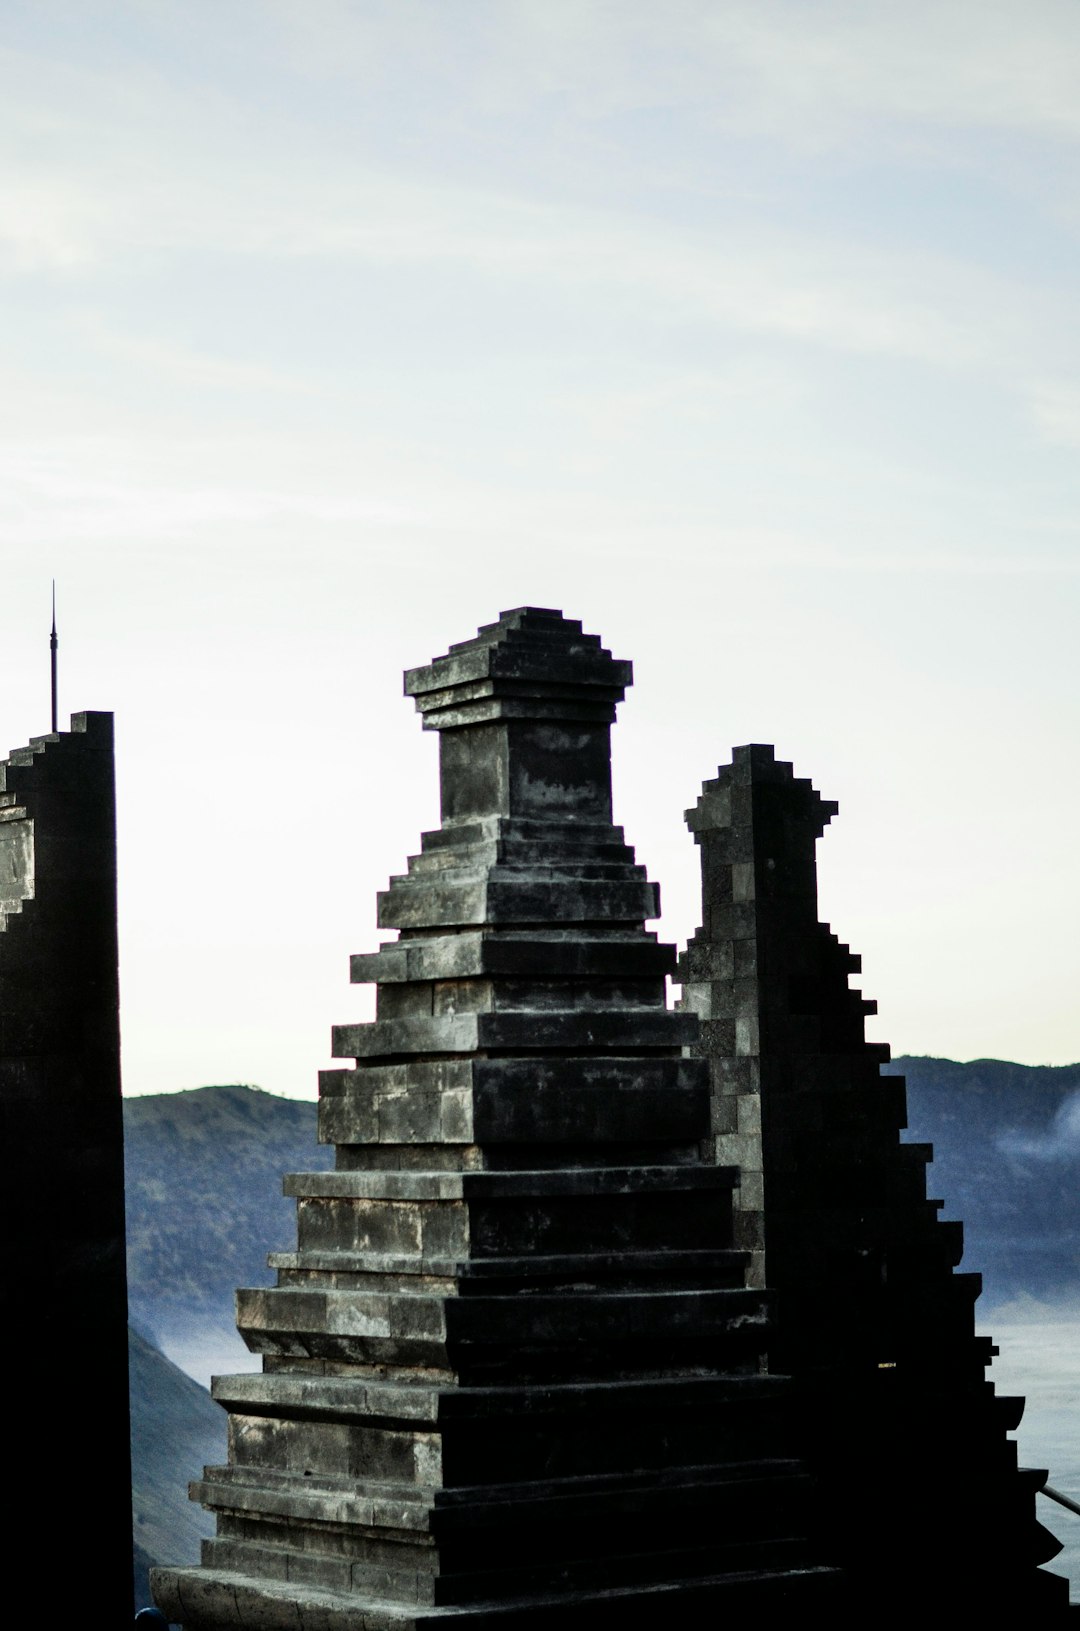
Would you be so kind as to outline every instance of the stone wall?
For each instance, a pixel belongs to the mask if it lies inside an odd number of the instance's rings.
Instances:
[[[903,1079],[880,1074],[889,1048],[865,1039],[865,1017],[876,1008],[848,983],[860,962],[818,917],[815,844],[837,808],[761,744],[737,748],[687,815],[702,862],[703,923],[680,961],[684,1005],[702,1024],[693,1052],[708,1063],[712,1112],[710,1148],[715,1160],[740,1164],[733,1238],[752,1254],[752,1276],[774,1295],[776,1316],[769,1363],[793,1379],[804,1425],[803,1447],[817,1481],[828,1556],[841,1563],[868,1604],[886,1578],[894,1611],[918,1616],[927,1607],[926,1580],[933,1577],[935,1610],[965,1624],[974,1615],[1052,1616],[1067,1613],[1067,1582],[1037,1568],[1061,1546],[1036,1520],[1034,1496],[1046,1472],[1019,1472],[1009,1429],[1019,1421],[1024,1401],[998,1397],[985,1375],[994,1345],[974,1330],[979,1275],[957,1271],[964,1250],[961,1224],[941,1221],[925,1184],[931,1147],[901,1141],[906,1118]]]
[[[4,1397],[6,1458],[14,1479],[5,1532],[13,1565],[33,1557],[38,1590],[55,1569],[57,1595],[96,1622],[122,1624],[131,1612],[131,1541],[123,1179],[116,912],[116,861],[112,715],[86,712],[73,717],[70,731],[36,739],[0,763],[0,1217],[10,1256],[5,1275]]]

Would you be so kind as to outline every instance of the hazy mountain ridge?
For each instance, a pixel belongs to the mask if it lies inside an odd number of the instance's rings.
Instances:
[[[965,1230],[964,1268],[979,1270],[984,1276],[984,1306],[1025,1296],[1051,1301],[1080,1299],[1080,1065],[1030,1066],[989,1059],[963,1062],[907,1055],[885,1067],[887,1073],[905,1075],[908,1084],[908,1140],[934,1144],[934,1161],[928,1171],[928,1194],[944,1200],[943,1216],[962,1219]]]
[[[187,1497],[187,1482],[226,1457],[226,1417],[204,1388],[159,1351],[155,1343],[189,1355],[205,1350],[208,1360],[200,1374],[248,1361],[234,1328],[235,1287],[270,1283],[266,1252],[295,1242],[295,1206],[280,1193],[283,1172],[329,1166],[333,1154],[316,1142],[316,1107],[313,1102],[282,1099],[249,1087],[232,1085],[126,1099],[124,1111],[130,1331],[129,1340],[135,1607],[149,1604],[148,1570],[154,1563],[198,1561],[200,1539],[213,1533],[213,1518]]]
[[[223,1463],[226,1452],[226,1417],[207,1392],[135,1331],[129,1328],[129,1397],[131,1414],[132,1496],[135,1608],[151,1603],[147,1573],[154,1563],[170,1561],[198,1562],[201,1537],[212,1535],[215,1525],[210,1514],[187,1498],[187,1482],[200,1476],[204,1465]]]
[[[210,1331],[231,1333],[234,1341],[234,1294],[237,1287],[271,1284],[266,1253],[295,1245],[295,1203],[282,1196],[282,1174],[298,1170],[322,1170],[333,1164],[332,1150],[316,1142],[316,1103],[277,1097],[252,1087],[229,1084],[124,1100],[129,1306],[131,1321],[168,1349],[184,1345],[186,1338]]]
[[[132,1321],[171,1351],[203,1332],[216,1331],[235,1342],[233,1307],[236,1287],[271,1283],[265,1254],[295,1243],[295,1206],[281,1194],[282,1173],[331,1167],[333,1150],[316,1142],[316,1105],[233,1084],[125,1100],[129,1296]],[[909,1139],[935,1145],[928,1193],[945,1201],[944,1214],[965,1222],[965,1267],[982,1270],[989,1303],[1027,1293],[1041,1298],[1080,1293],[1080,1066],[1045,1067],[989,1060],[965,1062],[908,1055],[885,1068],[908,1079]]]

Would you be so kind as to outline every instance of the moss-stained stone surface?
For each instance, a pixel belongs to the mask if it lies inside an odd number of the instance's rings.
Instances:
[[[748,1255],[733,1242],[731,1195],[738,1173],[712,1160],[708,1064],[684,1051],[697,1038],[697,1019],[667,1008],[665,983],[675,957],[644,925],[659,912],[657,894],[612,819],[608,736],[631,669],[557,611],[516,610],[405,679],[428,728],[440,731],[442,824],[379,899],[379,922],[398,937],[353,961],[353,978],[377,984],[375,1021],[335,1030],[335,1052],[347,1062],[321,1076],[320,1136],[336,1147],[333,1172],[294,1174],[297,1248],[274,1254],[278,1286],[238,1293],[239,1326],[264,1371],[216,1381],[214,1395],[229,1413],[229,1464],[209,1471],[196,1493],[218,1519],[201,1570],[158,1571],[154,1588],[165,1611],[190,1628],[419,1626],[450,1618],[478,1626],[625,1625],[628,1614],[836,1604],[845,1582],[822,1564],[812,1539],[813,1489],[793,1447],[788,1384],[766,1373],[770,1299],[745,1283]]]

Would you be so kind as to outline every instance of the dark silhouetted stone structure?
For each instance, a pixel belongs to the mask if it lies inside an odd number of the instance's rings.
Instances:
[[[38,738],[0,763],[0,1143],[3,1164],[0,1221],[10,1252],[5,1274],[5,1457],[12,1477],[5,1532],[12,1567],[55,1565],[59,1595],[93,1607],[94,1623],[122,1625],[131,1616],[132,1575],[122,1134],[118,1016],[115,817],[112,715],[92,712],[73,716],[71,730]]]
[[[428,1625],[446,1617],[483,1627],[625,1625],[634,1610],[683,1616],[834,1601],[841,1583],[806,1541],[808,1479],[794,1454],[787,1384],[765,1373],[767,1297],[744,1285],[747,1255],[731,1246],[733,1169],[701,1159],[709,1131],[708,1066],[683,1052],[698,1023],[664,1006],[673,953],[642,926],[659,912],[657,896],[610,817],[609,728],[632,671],[556,611],[514,611],[405,679],[428,728],[440,731],[443,823],[380,900],[380,923],[400,938],[353,963],[353,978],[378,984],[377,1020],[336,1029],[334,1053],[357,1063],[321,1077],[321,1137],[336,1144],[336,1170],[286,1180],[297,1200],[298,1250],[274,1256],[278,1287],[239,1293],[239,1324],[264,1373],[217,1379],[213,1392],[230,1414],[230,1460],[195,1489],[219,1521],[201,1570],[157,1570],[157,1601],[188,1628],[298,1626],[337,1631]]]
[[[983,1373],[994,1350],[973,1332],[979,1275],[953,1272],[962,1255],[962,1225],[940,1221],[924,1185],[930,1146],[900,1143],[905,1114],[903,1079],[878,1073],[889,1049],[864,1040],[864,1016],[875,1008],[847,985],[859,962],[817,918],[815,844],[836,809],[764,746],[749,746],[709,782],[687,819],[702,853],[703,926],[680,962],[685,1003],[703,1022],[699,1052],[710,1068],[714,1158],[741,1168],[733,1240],[753,1255],[752,1279],[776,1297],[777,1327],[770,1345],[771,1365],[794,1376],[813,1469],[819,1481],[828,1556],[845,1567],[863,1602],[940,1623],[968,1624],[982,1611],[988,1624],[1044,1623],[1066,1609],[1068,1583],[1035,1568],[1061,1548],[1034,1517],[1034,1496],[1047,1474],[1016,1469],[1016,1446],[1005,1435],[1020,1419],[1022,1400],[998,1398]]]

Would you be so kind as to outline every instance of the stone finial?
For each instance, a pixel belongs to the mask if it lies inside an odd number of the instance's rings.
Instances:
[[[795,777],[790,763],[778,760],[771,745],[753,744],[734,748],[731,765],[719,767],[716,778],[705,783],[696,805],[686,813],[687,824],[702,852],[703,873],[713,904],[799,899],[816,915],[817,897],[815,843],[839,808],[836,802],[823,799],[808,779]]]
[[[497,720],[539,719],[612,724],[616,706],[632,681],[632,663],[613,658],[597,636],[583,633],[580,621],[565,618],[558,610],[526,607],[502,613],[496,623],[482,626],[474,638],[453,644],[446,655],[405,673],[405,693],[414,697],[427,729],[452,730]]]
[[[610,730],[616,707],[632,680],[632,664],[612,658],[597,636],[584,634],[580,623],[552,610],[524,608],[504,613],[496,623],[482,627],[475,638],[453,645],[445,656],[405,674],[405,687],[423,717],[424,728],[439,730],[443,826],[495,817],[564,822],[609,823],[611,819]]]

